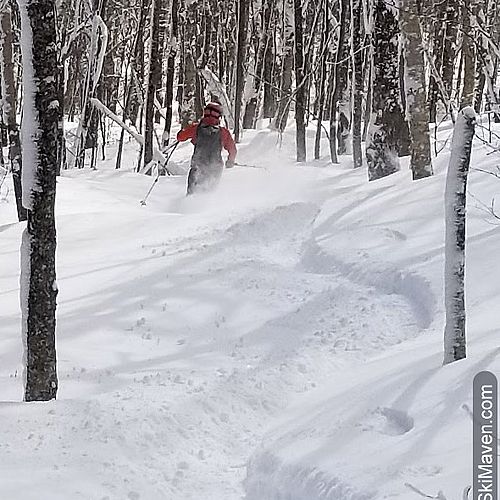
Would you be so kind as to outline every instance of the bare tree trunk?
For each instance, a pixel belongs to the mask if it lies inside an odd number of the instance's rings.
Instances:
[[[275,67],[276,63],[275,52],[275,44],[276,12],[276,8],[273,2],[269,6],[272,9],[271,16],[272,23],[268,26],[268,35],[266,38],[266,44],[264,53],[263,74],[263,86],[264,90],[263,101],[263,118],[273,118],[276,113],[276,94],[274,86]]]
[[[25,401],[50,400],[56,397],[58,382],[56,369],[55,320],[57,288],[55,267],[56,235],[54,207],[55,203],[57,166],[58,109],[53,103],[58,102],[57,83],[58,62],[55,17],[55,5],[53,0],[29,0],[25,3],[21,0],[23,48],[23,85],[25,93],[23,132],[23,139],[31,143],[25,150],[25,167],[23,173],[23,204],[29,210],[27,227],[24,232],[21,252],[22,256],[21,297],[26,354]],[[36,131],[33,136],[29,131]],[[31,153],[26,155],[26,149]]]
[[[457,39],[459,24],[459,10],[456,0],[448,0],[446,12],[446,30],[443,49],[442,64],[442,76],[446,92],[451,100],[453,98],[455,66],[457,54]]]
[[[365,52],[364,62],[363,81],[365,81],[366,91],[365,90],[366,100],[364,112],[363,126],[362,137],[365,142],[366,140],[370,121],[373,98],[373,58],[371,44],[371,35],[370,38],[370,47]]]
[[[443,102],[448,113],[449,103],[453,96],[453,79],[454,75],[457,51],[458,15],[460,10],[456,0],[437,0],[432,9],[426,10],[426,14],[432,17],[436,17],[433,41],[434,46],[432,52],[434,65],[442,80],[442,87],[441,89],[432,71],[430,75],[429,107],[430,113],[430,122],[435,124],[437,115],[437,102],[439,97]]]
[[[486,81],[489,75],[490,63],[488,50],[489,48],[488,39],[492,34],[490,11],[491,6],[495,4],[495,0],[490,0],[484,8],[479,7],[478,11],[477,22],[479,26],[487,35],[480,34],[477,43],[476,87],[474,94],[474,108],[476,113],[480,113],[482,109],[483,97]],[[489,22],[489,27],[486,26],[486,18]],[[489,12],[485,12],[487,8]],[[493,15],[493,23],[494,21],[494,13]]]
[[[338,43],[334,74],[334,88],[330,105],[330,147],[331,159],[333,163],[338,163],[337,155],[345,154],[347,150],[346,140],[350,132],[350,114],[346,109],[349,105],[346,95],[348,86],[348,75],[350,44],[348,39],[350,23],[350,5],[349,0],[341,0],[340,27],[340,33]]]
[[[181,75],[179,79],[179,112],[182,129],[186,127],[197,120],[198,115],[197,110],[197,84],[196,51],[197,35],[196,14],[198,7],[196,3],[189,4],[185,1],[182,2],[183,7],[181,13],[180,20],[182,20],[183,32],[181,35],[181,49],[182,53],[181,62]]]
[[[400,116],[400,122],[398,126],[399,133],[398,136],[398,153],[399,157],[409,156],[411,153],[411,142],[409,124],[405,115],[405,111],[407,108],[407,103],[405,86],[405,71],[406,73],[404,51],[400,49],[399,68],[398,66],[399,76],[399,87],[400,105],[403,113]]]
[[[337,136],[337,146],[339,155],[344,155],[350,153],[351,117],[351,95],[349,81],[349,70],[351,45],[350,41],[351,21],[351,8],[349,0],[342,0],[342,7],[341,21],[343,26],[340,28],[344,30],[343,42],[339,49],[338,53],[342,58],[338,62],[336,84],[336,90],[338,97],[338,105]],[[337,85],[339,86],[338,92]]]
[[[403,119],[399,101],[399,59],[397,11],[383,0],[377,0],[373,10],[375,19],[373,42],[373,72],[372,115],[369,128],[366,147],[366,153],[369,180],[375,180],[393,173],[399,169],[398,147],[399,127]]]
[[[22,158],[18,124],[16,120],[16,89],[15,84],[12,51],[12,32],[11,17],[8,5],[4,5],[2,12],[0,14],[1,39],[0,54],[2,82],[2,107],[3,121],[7,127],[9,142],[9,156],[11,164],[18,219],[19,221],[23,221],[27,220],[27,212],[22,203],[22,185],[21,181],[22,165]]]
[[[304,60],[303,37],[303,27],[302,0],[294,0],[295,52],[295,66],[296,88],[295,113],[296,129],[296,134],[297,162],[306,162],[306,139],[304,115],[305,115],[305,89]]]
[[[320,145],[323,115],[323,111],[325,100],[325,81],[327,77],[327,62],[328,52],[326,49],[328,38],[329,29],[328,2],[327,0],[323,0],[322,4],[323,22],[320,51],[319,57],[321,58],[319,79],[317,84],[319,87],[319,94],[317,102],[318,104],[316,112],[317,114],[317,124],[315,138],[315,143],[314,156],[315,160],[320,159]]]
[[[149,0],[140,0],[139,17],[134,47],[134,53],[132,58],[131,71],[131,82],[130,87],[131,91],[129,115],[128,117],[137,126],[139,116],[143,101],[143,91],[140,85],[143,80],[144,72],[144,49],[143,34],[145,30],[145,26],[148,12]]]
[[[173,111],[172,110],[174,94],[175,61],[177,56],[178,32],[178,0],[172,0],[171,13],[171,28],[172,38],[170,42],[167,63],[166,90],[165,102],[166,108],[165,126],[162,139],[163,147],[168,146],[171,131]]]
[[[149,70],[148,83],[145,107],[144,154],[144,165],[148,165],[152,161],[153,157],[154,123],[154,103],[156,95],[156,91],[161,81],[161,60],[159,56],[159,26],[161,7],[162,9],[161,0],[152,0],[151,5],[151,34],[150,47]]]
[[[475,114],[473,108],[467,107],[460,111],[455,126],[452,145],[452,150],[446,183],[445,206],[446,237],[445,242],[445,294],[446,322],[444,336],[444,365],[466,357],[466,336],[465,323],[466,319],[464,279],[465,271],[466,212],[466,194],[467,182],[475,124]]]
[[[410,165],[414,180],[430,176],[432,171],[429,130],[428,120],[429,116],[429,111],[426,94],[425,81],[425,70],[420,19],[419,4],[417,0],[402,0],[401,4],[400,15],[401,30],[403,34],[403,41],[405,64],[405,85],[407,117],[409,122],[411,141],[411,160]]]
[[[480,113],[483,95],[483,91],[485,86],[486,101],[488,110],[495,110],[494,116],[497,123],[500,122],[500,92],[496,83],[500,60],[500,57],[492,51],[491,43],[500,48],[500,29],[499,25],[500,17],[500,10],[498,4],[498,0],[490,0],[486,16],[483,9],[479,8],[477,20],[481,29],[480,41],[477,44],[477,82],[474,107],[477,113]]]
[[[243,95],[245,80],[245,64],[247,41],[247,37],[249,10],[249,0],[238,0],[238,36],[237,43],[236,66],[236,78],[235,113],[235,128],[234,130],[235,142],[239,142],[241,133],[241,115]]]
[[[281,132],[285,130],[288,118],[290,103],[290,91],[292,83],[293,57],[293,47],[294,41],[292,19],[292,9],[291,0],[283,0],[283,13],[282,13],[284,25],[283,30],[283,40],[281,72],[280,92],[279,95],[278,108],[275,120],[275,128]]]
[[[474,0],[464,0],[462,7],[463,11],[462,20],[463,33],[462,38],[462,51],[464,66],[464,72],[460,108],[472,106],[474,102],[474,95],[476,79],[476,67],[475,44],[473,38],[475,38],[473,23],[475,16],[474,10],[476,6]]]
[[[363,17],[361,0],[352,0],[352,11],[351,15],[352,19],[352,55],[353,77],[353,103],[352,134],[353,164],[355,168],[361,167],[363,163],[362,150],[362,129],[361,131],[362,122],[364,86],[363,77],[362,26]]]

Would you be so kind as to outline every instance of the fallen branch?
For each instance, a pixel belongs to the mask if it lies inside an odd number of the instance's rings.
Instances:
[[[122,121],[119,117],[103,104],[99,99],[95,98],[91,98],[90,101],[92,105],[121,127],[133,137],[141,147],[144,145],[144,137]],[[159,163],[164,164],[166,160],[165,156],[158,148],[154,148],[153,153],[153,163]],[[146,171],[143,169],[140,173],[145,173],[150,170],[153,165],[148,164],[148,170]]]
[[[220,99],[221,103],[227,123],[229,128],[234,128],[234,117],[231,110],[230,100],[225,89],[224,85],[218,78],[210,69],[206,68],[201,68],[199,72],[206,82],[208,91],[215,95]]]
[[[409,483],[405,483],[406,488],[407,487],[414,492],[425,498],[433,499],[438,500],[447,500],[442,491],[440,490],[436,496],[428,495]]]

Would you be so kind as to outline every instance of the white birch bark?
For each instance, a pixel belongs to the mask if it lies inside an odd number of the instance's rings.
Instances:
[[[467,181],[476,116],[472,107],[466,107],[459,112],[455,126],[452,144],[452,149],[446,182],[445,201],[445,222],[446,226],[445,241],[445,273],[444,277],[445,291],[446,324],[444,334],[444,365],[466,357],[466,336],[465,323],[466,319],[465,298],[465,256],[466,226],[466,195]]]
[[[409,124],[411,143],[411,159],[410,166],[414,180],[427,177],[433,174],[431,159],[429,127],[428,123],[429,117],[429,107],[426,96],[425,75],[425,69],[421,30],[419,16],[419,0],[401,0],[400,19],[400,24],[403,37],[403,47],[405,62],[405,79],[406,113]]]

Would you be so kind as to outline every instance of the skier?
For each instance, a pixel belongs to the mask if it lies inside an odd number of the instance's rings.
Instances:
[[[228,153],[228,158],[226,162],[226,168],[233,168],[237,151],[234,141],[228,129],[221,126],[220,121],[222,114],[222,107],[217,103],[208,103],[204,109],[204,115],[199,123],[195,123],[178,132],[177,140],[181,142],[191,139],[195,147],[191,162],[191,166],[188,177],[187,195],[200,191],[208,191],[216,187],[220,179],[224,165],[221,152],[223,147]]]

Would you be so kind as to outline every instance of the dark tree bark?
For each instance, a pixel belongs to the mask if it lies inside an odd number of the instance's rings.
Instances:
[[[19,130],[16,118],[16,92],[12,52],[13,44],[13,40],[11,20],[11,16],[7,6],[4,6],[4,10],[0,13],[1,37],[2,37],[0,49],[1,53],[1,73],[3,81],[2,104],[3,121],[7,128],[9,143],[9,157],[11,164],[18,219],[20,221],[25,221],[27,218],[27,212],[22,203],[22,185],[21,181],[22,163],[22,159]]]
[[[317,116],[317,124],[315,138],[314,158],[316,160],[320,159],[320,145],[323,115],[323,111],[325,100],[325,82],[327,75],[327,62],[328,52],[326,49],[330,27],[328,12],[328,4],[327,0],[323,0],[322,5],[323,22],[321,40],[321,45],[319,49],[320,53],[318,57],[321,57],[319,78],[317,85],[319,88],[319,95],[317,101],[317,108],[316,112]]]
[[[140,98],[137,80],[134,68],[135,68],[135,58],[138,53],[138,48],[139,44],[142,44],[142,32],[137,32],[133,38],[132,53],[131,59],[129,63],[126,67],[126,74],[130,68],[132,74],[130,76],[126,81],[124,90],[125,98],[122,121],[125,123],[128,118],[136,125],[138,109]],[[121,130],[117,153],[115,168],[120,170],[123,148],[123,143],[125,135],[125,130],[122,128]],[[144,25],[143,15],[145,15],[142,6],[144,2],[142,2],[139,14],[139,19],[138,23],[139,27]]]
[[[295,110],[296,132],[296,143],[297,153],[296,158],[297,162],[306,162],[306,151],[305,114],[305,86],[304,63],[303,32],[302,0],[294,0],[295,52],[295,69],[296,89]]]
[[[279,97],[277,113],[275,119],[275,126],[278,131],[282,132],[285,130],[288,119],[290,104],[290,92],[292,84],[293,59],[294,55],[293,52],[294,36],[291,16],[292,10],[291,0],[284,0],[283,5],[283,10],[282,15],[284,20],[282,56],[281,63],[281,75]]]
[[[442,80],[442,87],[441,89],[432,71],[430,74],[429,97],[430,122],[435,124],[437,115],[437,104],[439,97],[445,106],[446,112],[450,113],[449,102],[452,98],[453,88],[453,80],[457,49],[458,18],[460,10],[456,0],[440,0],[435,2],[433,8],[427,9],[425,13],[432,18],[436,18],[433,39],[434,45],[432,53],[434,65]]]
[[[350,129],[350,114],[346,108],[346,96],[348,85],[348,73],[350,44],[348,39],[350,22],[350,5],[349,0],[341,0],[340,25],[340,32],[334,72],[334,88],[330,105],[330,115],[332,118],[330,121],[330,152],[332,163],[338,163],[338,159],[337,155],[346,153],[347,147],[346,142]]]
[[[363,74],[363,53],[362,49],[363,37],[363,28],[362,24],[363,20],[362,4],[361,0],[352,0],[352,54],[353,76],[353,97],[352,140],[353,162],[354,168],[358,168],[362,166],[363,162],[362,149],[362,119],[363,109],[362,109],[364,89]]]
[[[171,13],[171,31],[172,35],[168,52],[167,67],[165,104],[166,108],[165,126],[162,139],[163,147],[168,147],[172,124],[174,91],[175,64],[177,53],[178,35],[178,0],[172,0]]]
[[[362,136],[363,141],[366,141],[370,121],[372,105],[373,87],[372,80],[373,72],[373,59],[371,54],[372,36],[367,34],[365,44],[371,46],[364,51],[364,55],[363,59],[364,63],[362,81],[366,81],[366,89],[364,94],[366,101],[364,108],[364,116]]]
[[[477,81],[475,93],[474,106],[476,113],[480,112],[482,108],[483,96],[483,91],[486,96],[486,106],[488,110],[493,109],[497,111],[494,115],[496,123],[500,122],[500,91],[495,84],[497,77],[499,66],[500,58],[493,53],[489,40],[491,40],[496,47],[500,47],[500,11],[497,0],[491,0],[488,4],[487,13],[484,8],[478,7],[477,21],[482,30],[477,45],[477,56],[476,77]]]
[[[349,0],[342,0],[342,18],[345,18],[343,29],[344,29],[344,36],[342,48],[339,47],[339,55],[343,56],[339,63],[337,81],[339,88],[337,92],[338,98],[338,117],[336,134],[337,136],[337,151],[339,155],[343,155],[347,154],[350,148],[351,123],[351,95],[349,81],[349,71],[351,46],[350,42],[351,28],[351,8]]]
[[[241,115],[243,95],[245,80],[245,63],[247,42],[247,38],[249,11],[249,0],[239,0],[238,5],[238,33],[237,44],[236,67],[236,77],[235,112],[235,125],[234,134],[236,143],[240,141],[241,129]]]
[[[399,101],[399,49],[398,38],[399,34],[396,10],[383,0],[377,0],[374,9],[374,15],[375,23],[373,39],[373,72],[372,115],[367,140],[366,153],[369,180],[375,180],[393,173],[399,169],[399,150],[398,143],[401,124],[404,120]]]
[[[242,129],[255,129],[256,125],[256,121],[258,106],[258,99],[255,95],[254,97],[252,97],[246,102],[245,111],[243,118]]]
[[[463,31],[462,42],[463,72],[462,92],[460,104],[460,108],[474,105],[474,94],[476,79],[476,59],[475,40],[476,36],[472,21],[475,17],[475,11],[477,6],[476,2],[468,0],[464,0],[462,8],[463,9],[462,20]]]
[[[265,84],[265,67],[266,57],[270,50],[270,46],[272,39],[271,24],[272,20],[271,16],[274,11],[271,0],[263,0],[261,9],[260,19],[261,17],[260,34],[256,50],[255,74],[254,79],[254,94],[246,104],[244,121],[243,126],[244,129],[255,128],[260,106],[262,90]]]
[[[30,161],[34,185],[24,188],[24,205],[29,209],[27,227],[23,236],[22,256],[23,260],[22,291],[23,320],[26,346],[26,374],[25,401],[48,400],[56,397],[58,385],[56,366],[55,328],[56,322],[55,316],[57,289],[55,267],[56,235],[54,210],[56,189],[56,176],[58,168],[57,140],[58,136],[58,110],[54,103],[58,102],[57,83],[58,62],[55,17],[55,4],[53,0],[32,0],[19,6],[26,12],[23,22],[29,22],[30,26],[22,25],[25,41],[29,40],[29,29],[32,33],[32,61],[28,52],[23,52],[23,84],[26,96],[24,117],[33,117],[37,122],[38,131],[32,137],[23,134],[23,140],[33,141],[34,157],[25,158],[25,169]],[[25,131],[32,130],[33,123],[24,124]],[[34,84],[33,96],[30,91]]]
[[[275,116],[277,107],[276,98],[276,93],[274,85],[273,86],[274,81],[276,62],[275,54],[276,52],[275,48],[276,12],[276,7],[274,3],[270,2],[270,8],[272,9],[270,23],[268,27],[267,35],[265,43],[262,79],[263,77],[263,118],[272,118]]]
[[[196,61],[198,38],[198,7],[197,3],[190,3],[183,0],[180,12],[179,20],[182,24],[182,33],[180,34],[181,44],[181,75],[179,79],[179,93],[178,98],[180,109],[180,113],[181,127],[184,128],[196,121],[201,113],[200,107],[199,84]]]
[[[99,112],[87,102],[87,108],[88,112],[86,125],[87,129],[85,135],[85,149],[91,149],[91,161],[90,165],[92,169],[96,169],[97,157],[97,152],[99,129],[101,122],[101,117]],[[93,70],[92,79],[94,79],[96,75],[99,80],[95,93],[91,92],[86,97],[90,99],[97,94],[98,98],[106,100],[106,96],[107,90],[104,81],[104,72],[106,64],[104,64],[100,75],[97,75],[98,71],[97,61],[92,61]],[[108,0],[93,0],[94,10],[94,14],[100,16],[105,24]],[[101,51],[103,46],[103,42],[107,42],[104,38],[104,33],[101,29],[101,35],[98,40],[97,56]],[[110,57],[106,58],[106,51],[104,57],[104,63],[108,58],[108,65]],[[81,167],[84,167],[84,161],[82,161]],[[105,139],[103,136],[103,148]],[[82,154],[85,155],[85,150]]]
[[[143,90],[140,84],[143,80],[144,76],[144,48],[143,37],[149,6],[149,0],[140,0],[139,17],[137,31],[135,35],[134,52],[131,63],[130,104],[129,114],[127,118],[130,118],[131,122],[137,125],[139,120],[140,109],[143,102]]]
[[[399,70],[399,86],[400,106],[402,111],[401,116],[401,121],[398,127],[399,132],[398,139],[398,153],[399,157],[409,156],[411,153],[411,142],[409,124],[405,115],[405,111],[407,107],[405,74],[406,68],[405,69],[406,63],[403,50],[401,50],[400,54],[398,70]]]
[[[154,140],[154,103],[157,89],[161,81],[161,59],[159,56],[159,26],[161,6],[161,0],[152,0],[151,7],[151,36],[149,74],[145,108],[144,156],[144,165],[148,165],[153,160]]]

